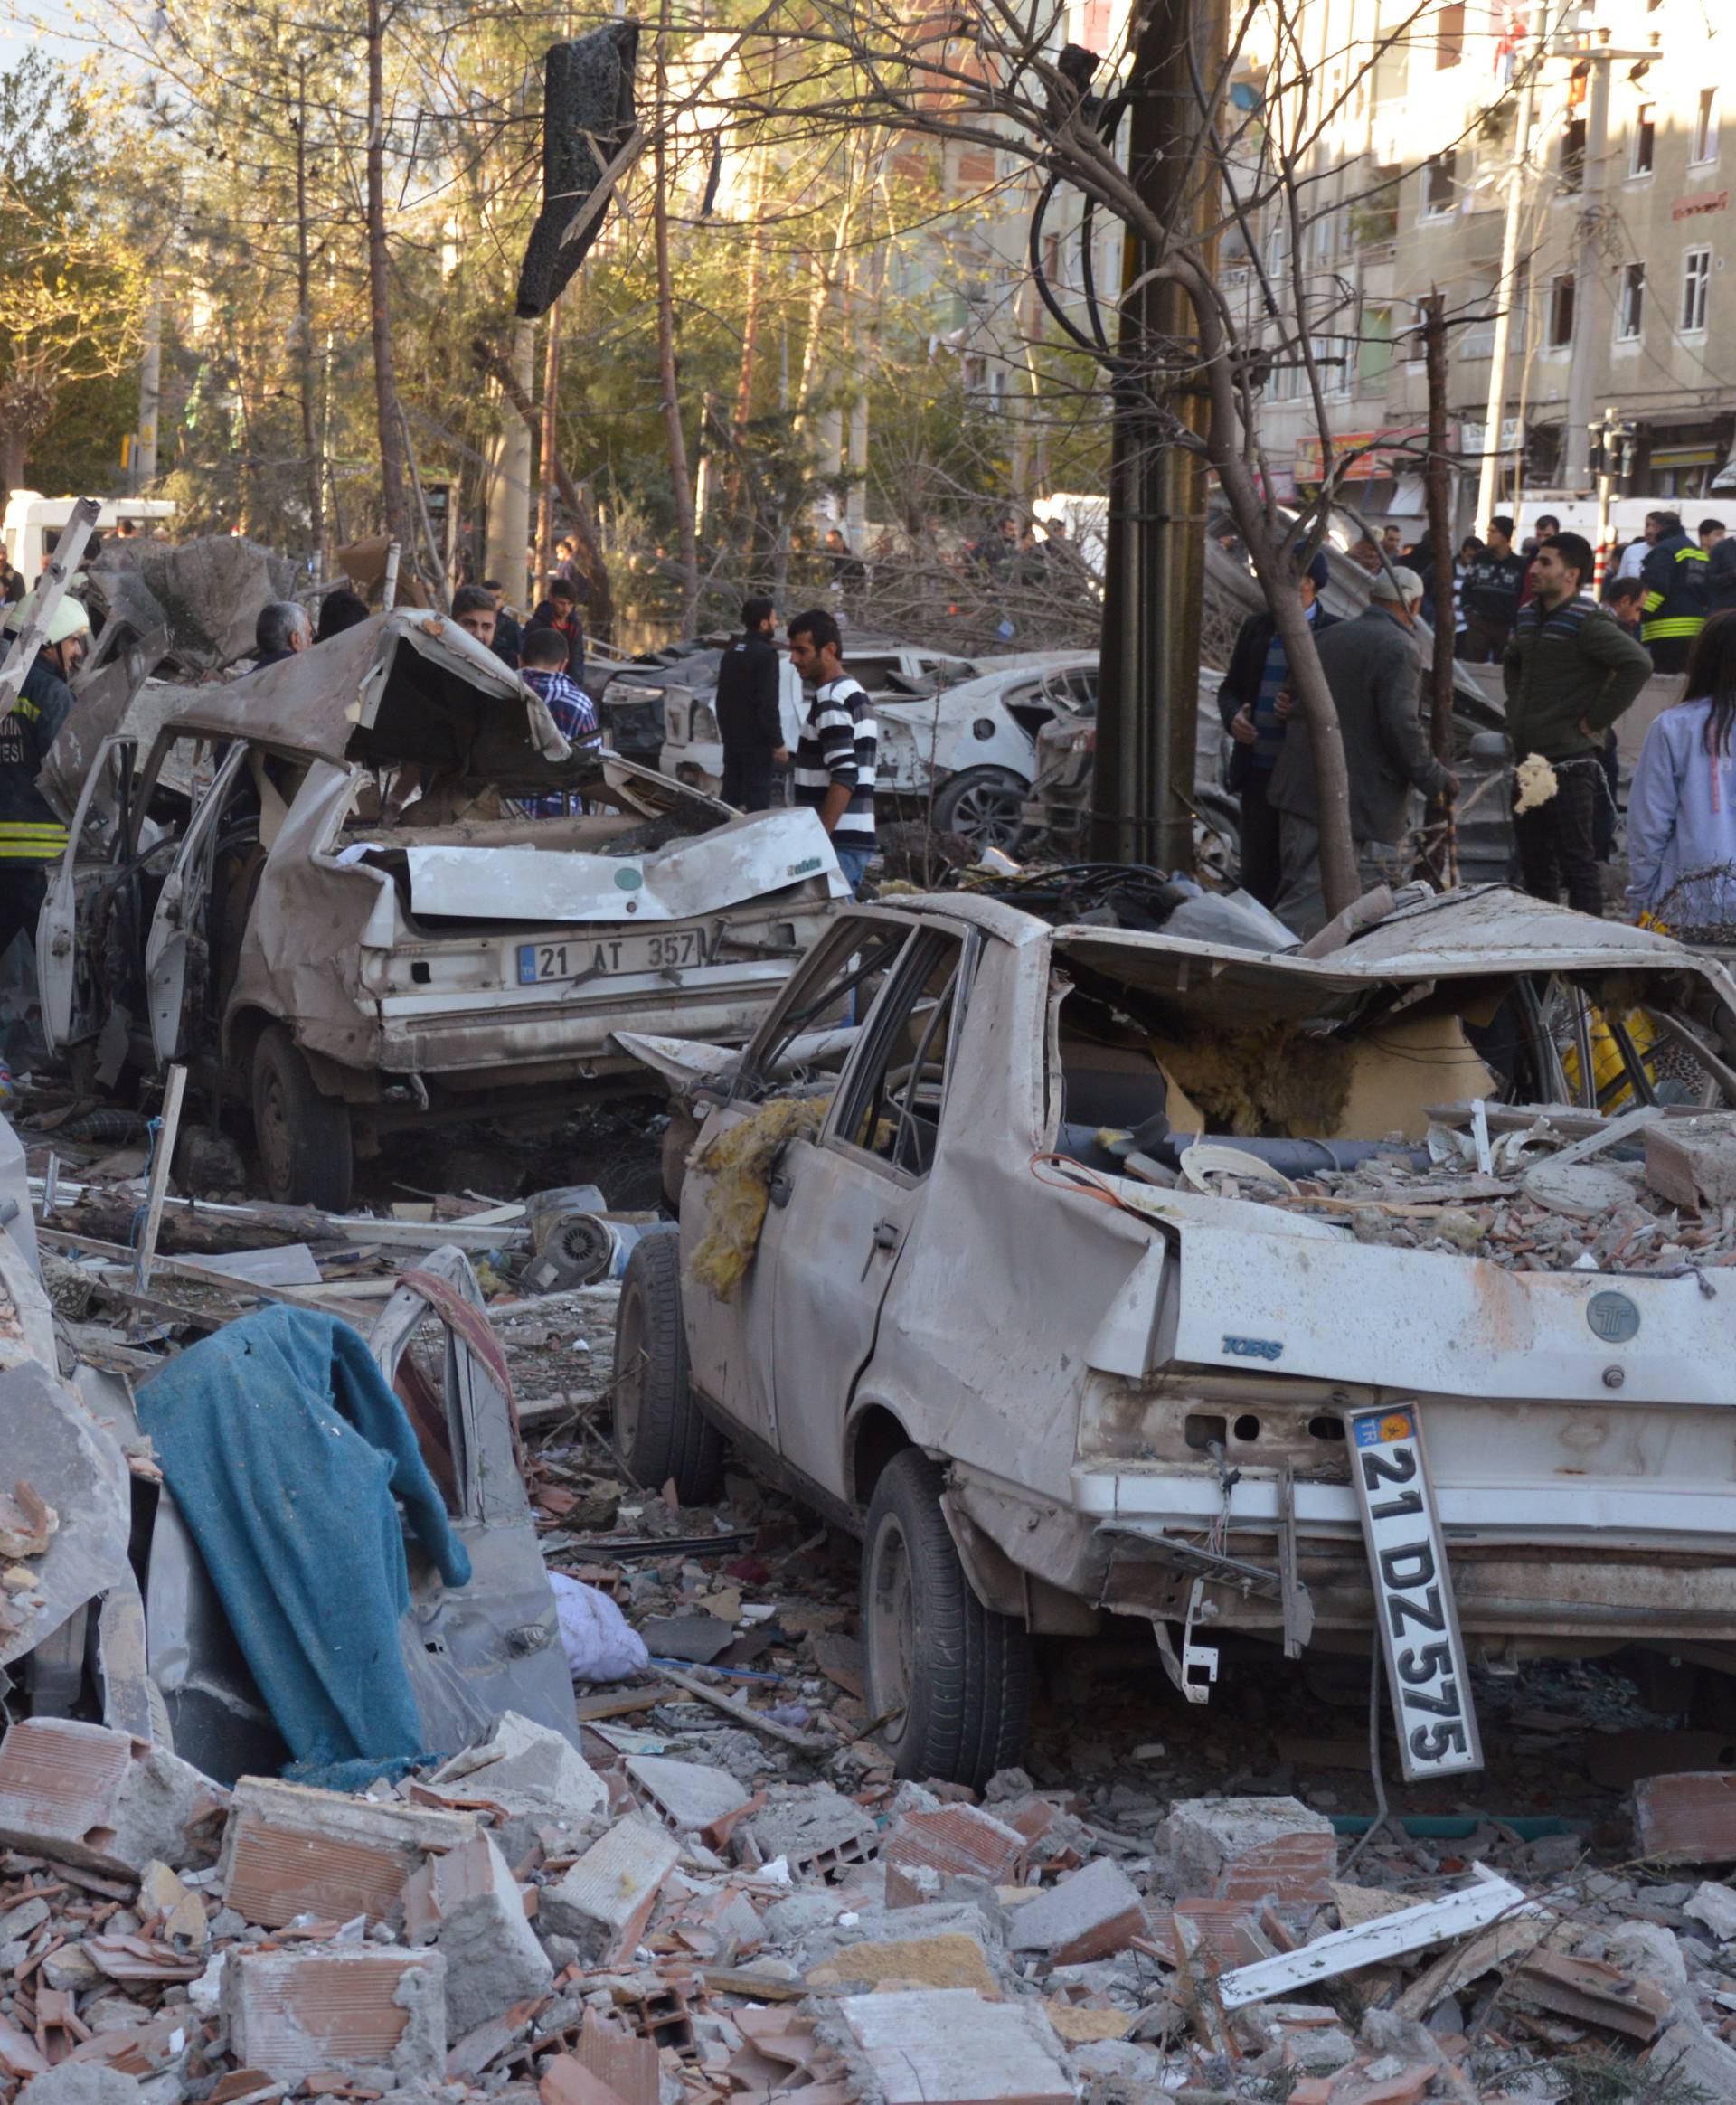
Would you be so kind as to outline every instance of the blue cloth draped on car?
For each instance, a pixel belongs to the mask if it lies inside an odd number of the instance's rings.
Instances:
[[[404,1531],[407,1524],[451,1587],[467,1584],[472,1568],[420,1450],[410,1420],[354,1327],[329,1315],[279,1305],[243,1317],[192,1347],[139,1389],[137,1410],[266,1704],[297,1762],[328,1764],[365,1758],[377,1763],[420,1751],[418,1712],[401,1651],[400,1626],[410,1602]]]

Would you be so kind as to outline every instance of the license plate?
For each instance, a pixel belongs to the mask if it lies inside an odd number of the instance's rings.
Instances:
[[[705,930],[686,929],[665,931],[641,931],[604,938],[571,938],[519,945],[517,952],[517,984],[574,983],[603,977],[644,975],[705,966],[709,961]]]
[[[1479,1770],[1484,1765],[1456,1603],[1426,1458],[1420,1413],[1413,1404],[1348,1414],[1346,1420],[1349,1450],[1368,1557],[1405,1780]]]

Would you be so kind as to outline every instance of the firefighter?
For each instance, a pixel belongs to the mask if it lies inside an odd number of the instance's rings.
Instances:
[[[1684,672],[1691,645],[1704,625],[1711,605],[1708,552],[1685,533],[1679,513],[1665,511],[1657,515],[1656,538],[1639,572],[1644,586],[1642,638],[1651,654],[1655,671],[1663,675]]]
[[[0,728],[0,959],[21,931],[33,934],[45,893],[48,867],[59,860],[67,845],[68,832],[36,787],[36,779],[49,749],[75,701],[69,684],[88,648],[90,627],[84,605],[70,595],[63,597],[48,622],[46,637]],[[29,612],[29,601],[16,608],[8,627],[16,630]]]

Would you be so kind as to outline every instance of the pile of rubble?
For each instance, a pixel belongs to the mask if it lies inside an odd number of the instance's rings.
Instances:
[[[1736,1114],[1649,1107],[1608,1120],[1561,1107],[1505,1108],[1477,1104],[1432,1126],[1427,1153],[1396,1147],[1343,1170],[1328,1170],[1273,1183],[1250,1158],[1237,1171],[1227,1165],[1236,1148],[1224,1149],[1213,1188],[1269,1199],[1346,1227],[1360,1241],[1393,1247],[1441,1250],[1486,1258],[1507,1269],[1532,1271],[1580,1270],[1668,1276],[1736,1263]]]
[[[250,1777],[228,1794],[165,1751],[98,1725],[49,1718],[14,1723],[0,1753],[0,2093],[28,2105],[259,2105],[288,2096],[368,2100],[540,2099],[542,2105],[942,2104],[1288,2099],[1289,2105],[1420,2105],[1426,2100],[1736,2097],[1736,1889],[1691,1877],[1663,1883],[1592,1868],[1573,1837],[1539,1853],[1532,1891],[1473,1864],[1467,1878],[1395,1832],[1352,1879],[1331,1820],[1288,1797],[1182,1800],[1137,1839],[1089,1818],[1079,1797],[1005,1772],[983,1794],[894,1782],[872,1743],[818,1732],[800,1754],[654,1689],[643,1730],[587,1723],[582,1756],[559,1734],[509,1715],[480,1746],[393,1785],[354,1796]],[[1736,1858],[1736,1777],[1655,1777],[1636,1791],[1637,1847],[1655,1865]],[[705,1760],[652,1751],[678,1742]]]

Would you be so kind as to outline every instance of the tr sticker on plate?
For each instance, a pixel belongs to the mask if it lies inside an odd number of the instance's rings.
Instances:
[[[1406,1781],[1481,1770],[1483,1761],[1462,1640],[1417,1408],[1405,1404],[1348,1415],[1348,1444]]]

